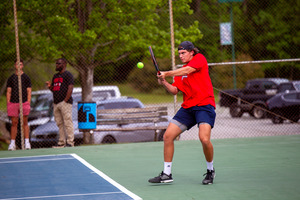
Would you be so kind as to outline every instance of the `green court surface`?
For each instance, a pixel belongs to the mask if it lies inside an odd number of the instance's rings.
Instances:
[[[0,157],[17,157],[41,155],[50,155],[75,153],[84,159],[92,165],[129,190],[145,200],[194,200],[198,199],[221,200],[263,200],[267,199],[274,200],[296,200],[300,199],[300,135],[292,135],[290,136],[282,136],[228,139],[222,139],[212,140],[215,150],[214,164],[216,171],[216,177],[214,185],[202,185],[201,182],[206,169],[206,165],[201,146],[200,141],[176,141],[175,146],[175,153],[172,171],[174,180],[173,184],[155,185],[148,183],[148,179],[158,175],[163,170],[163,142],[158,142],[126,144],[83,146],[71,148],[55,149],[35,149],[23,151],[20,150],[11,152],[7,151],[0,152]]]

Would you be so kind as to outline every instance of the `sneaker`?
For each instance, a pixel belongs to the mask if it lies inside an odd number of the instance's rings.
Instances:
[[[15,143],[11,143],[8,148],[9,151],[13,151],[16,150],[16,146]]]
[[[57,146],[52,146],[52,148],[64,148],[66,146],[64,145],[55,145]]]
[[[31,149],[31,146],[29,142],[25,142],[25,149],[27,150]]]
[[[164,173],[163,174],[163,170],[160,175],[156,177],[149,179],[148,182],[153,183],[169,183],[173,182],[172,175],[173,174],[168,175]]]
[[[74,145],[68,144],[67,143],[66,147],[74,147]]]
[[[206,185],[209,184],[213,184],[213,181],[216,175],[215,173],[215,169],[211,170],[208,170],[207,168],[207,173],[206,173],[202,176],[206,176],[205,177],[202,182],[202,184]]]

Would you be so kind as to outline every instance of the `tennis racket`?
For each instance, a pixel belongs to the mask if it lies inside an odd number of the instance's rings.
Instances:
[[[158,74],[160,75],[160,71],[158,65],[158,64],[155,57],[151,46],[149,46],[149,49],[153,63]]]

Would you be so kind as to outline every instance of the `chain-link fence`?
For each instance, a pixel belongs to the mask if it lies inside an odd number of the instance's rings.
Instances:
[[[67,69],[74,76],[73,105],[72,109],[74,126],[75,146],[84,143],[134,142],[153,141],[154,136],[158,134],[158,139],[162,138],[163,130],[110,131],[94,132],[90,140],[84,138],[91,133],[81,133],[78,128],[78,101],[93,101],[97,103],[97,110],[112,108],[167,107],[169,117],[173,116],[182,103],[182,93],[175,97],[167,93],[163,87],[157,83],[156,74],[147,46],[152,46],[161,70],[171,70],[173,59],[176,65],[181,65],[176,48],[183,40],[190,40],[197,46],[210,64],[210,76],[214,87],[217,117],[215,126],[212,132],[212,138],[248,137],[290,134],[300,134],[299,121],[299,102],[300,94],[291,90],[299,90],[300,69],[299,58],[300,53],[299,44],[299,1],[293,0],[286,1],[238,0],[204,0],[150,1],[79,0],[75,1],[53,0],[49,1],[35,0],[17,1],[20,55],[24,60],[24,72],[30,77],[32,88],[31,111],[28,117],[31,144],[35,147],[50,147],[58,142],[59,131],[53,116],[53,96],[44,83],[51,80],[56,72],[56,59],[62,57],[68,61]],[[6,108],[7,80],[15,72],[14,63],[16,56],[16,43],[14,35],[14,17],[12,1],[5,0],[0,2],[1,16],[1,25],[0,32],[2,40],[0,47],[2,54],[0,58],[2,62],[0,78],[1,90],[1,140],[5,149],[10,142],[11,121],[7,116]],[[180,140],[198,139],[198,131],[196,127],[181,134]],[[275,103],[266,101],[280,91],[285,91]],[[169,4],[172,3],[173,19],[170,23]],[[135,65],[142,61],[145,65],[141,70]],[[171,46],[171,35],[174,35],[174,50]],[[175,52],[176,58],[172,58],[171,50]],[[20,135],[20,128],[18,128],[17,142]],[[146,126],[140,124],[136,125],[132,122],[131,126]],[[169,29],[172,22],[174,29]],[[276,103],[274,108],[269,106]],[[228,64],[223,62],[234,62]]]

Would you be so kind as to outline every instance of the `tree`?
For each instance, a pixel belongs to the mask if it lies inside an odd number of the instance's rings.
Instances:
[[[234,17],[234,32],[235,52],[237,57],[244,55],[248,55],[255,60],[281,59],[292,58],[297,58],[300,52],[299,21],[299,15],[300,1],[294,0],[287,1],[285,0],[272,1],[266,0],[244,0],[241,2],[232,2]],[[218,0],[193,0],[192,9],[196,12],[190,17],[186,17],[186,21],[182,21],[185,25],[190,18],[199,19],[200,27],[204,36],[201,40],[196,42],[206,55],[209,62],[220,62],[231,58],[231,45],[220,46],[219,22],[230,22],[230,3],[218,3]],[[275,76],[286,77],[292,79],[299,79],[299,72],[300,68],[299,63],[290,63],[284,62],[275,64],[273,63],[263,65],[266,76],[270,77]]]
[[[106,67],[121,60],[127,59],[131,57],[144,55],[147,51],[147,47],[151,45],[155,48],[158,57],[165,56],[170,54],[170,45],[169,25],[160,22],[165,22],[168,17],[168,6],[165,0],[124,0],[120,1],[112,0],[28,0],[20,3],[19,9],[20,17],[20,36],[21,40],[25,40],[27,45],[32,49],[31,53],[40,55],[42,59],[50,61],[58,57],[65,57],[71,65],[79,72],[81,85],[83,89],[82,97],[84,101],[90,101],[92,98],[93,74],[96,67]],[[183,39],[194,41],[202,36],[197,21],[190,26],[185,28],[174,25],[180,31],[176,31],[177,44]],[[177,16],[183,13],[191,13],[188,4],[191,0],[179,0],[174,2],[174,12]]]
[[[0,72],[3,76],[0,76],[0,95],[1,97],[6,88],[6,81],[11,72],[15,69],[12,68],[13,64],[13,62],[8,62],[12,60],[11,58],[15,58],[15,49],[13,48],[14,40],[13,28],[14,28],[11,22],[14,18],[11,19],[12,14],[13,12],[12,7],[12,3],[10,2],[4,2],[0,4],[0,38],[1,38],[0,49],[1,52],[0,57],[1,67]]]

